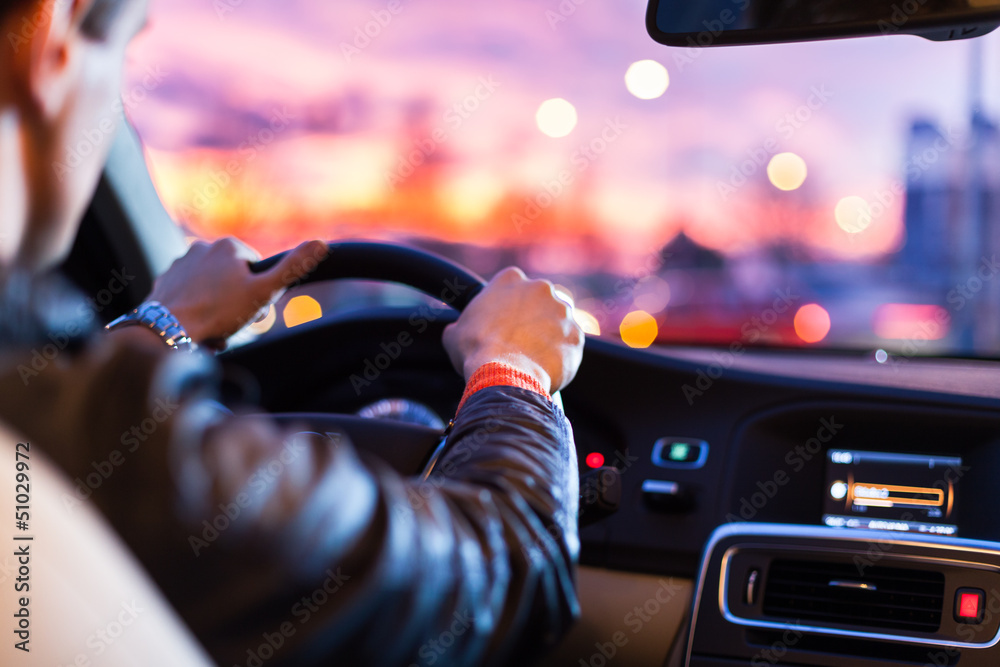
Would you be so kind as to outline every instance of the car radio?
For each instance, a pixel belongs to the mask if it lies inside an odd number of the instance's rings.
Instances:
[[[899,531],[954,536],[958,534],[957,517],[957,490],[962,469],[962,458],[953,456],[937,456],[838,449],[830,449],[827,453],[822,522],[828,527]]]

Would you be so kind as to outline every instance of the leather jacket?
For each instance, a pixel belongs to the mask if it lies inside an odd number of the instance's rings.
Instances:
[[[472,394],[456,417],[448,448],[429,481],[402,477],[378,461],[362,459],[344,436],[290,434],[263,417],[235,416],[215,401],[217,364],[207,356],[178,353],[97,337],[75,352],[48,339],[0,343],[0,419],[33,439],[69,475],[76,493],[63,499],[69,513],[80,503],[94,503],[131,548],[214,659],[223,665],[457,665],[522,663],[556,642],[579,613],[574,582],[579,545],[577,530],[578,477],[572,433],[563,412],[542,395],[512,387],[491,387]]]

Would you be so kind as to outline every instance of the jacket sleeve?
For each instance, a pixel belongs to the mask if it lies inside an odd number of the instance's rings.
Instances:
[[[55,444],[56,458],[81,485],[79,494],[99,505],[216,660],[225,665],[441,665],[502,664],[533,657],[560,637],[578,614],[574,582],[577,554],[577,469],[570,427],[562,412],[543,396],[515,387],[490,387],[471,395],[457,415],[447,451],[428,480],[402,477],[376,461],[364,459],[342,435],[284,434],[265,418],[229,416],[205,393],[180,392],[181,378],[206,370],[165,369],[173,364],[138,363],[121,349],[108,360],[50,374],[35,386],[82,426],[44,427],[28,418],[10,421],[23,431]],[[92,490],[87,478],[112,454],[138,439],[135,450],[118,454],[125,462]],[[174,386],[173,393],[140,391],[138,379],[119,386],[116,378],[145,374],[148,386]],[[102,403],[118,407],[100,413]]]

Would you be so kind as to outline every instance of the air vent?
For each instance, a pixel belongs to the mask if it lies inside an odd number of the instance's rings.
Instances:
[[[862,575],[854,564],[799,560],[776,560],[770,565],[764,591],[763,610],[766,615],[796,621],[819,621],[840,626],[847,625],[931,633],[937,632],[940,627],[943,607],[944,575],[940,572],[912,569],[880,567],[867,567]]]

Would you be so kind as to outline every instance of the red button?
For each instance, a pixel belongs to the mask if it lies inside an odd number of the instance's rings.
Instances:
[[[979,614],[979,608],[980,600],[979,595],[972,593],[963,593],[961,597],[959,615],[964,618],[977,618]]]
[[[962,588],[957,591],[956,598],[955,616],[958,621],[964,623],[978,624],[982,622],[984,614],[984,602],[985,594],[982,590],[973,588]]]

